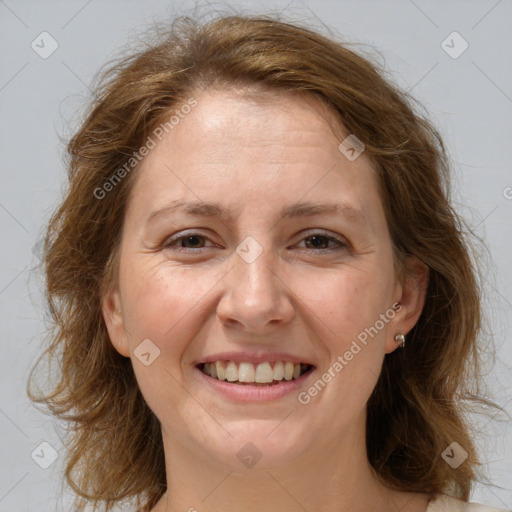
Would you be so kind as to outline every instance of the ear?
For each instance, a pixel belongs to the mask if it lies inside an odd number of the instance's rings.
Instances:
[[[102,301],[102,310],[103,316],[109,335],[110,340],[115,349],[122,355],[126,357],[130,356],[129,348],[128,344],[119,294],[118,290],[112,290],[105,294]]]
[[[396,334],[402,334],[405,336],[416,324],[422,312],[425,303],[427,290],[429,281],[429,267],[416,257],[410,256],[405,260],[404,276],[401,282],[397,288],[396,298],[395,302],[401,305],[393,309],[397,312],[390,327],[386,341],[386,353],[391,353],[399,346],[394,338]]]

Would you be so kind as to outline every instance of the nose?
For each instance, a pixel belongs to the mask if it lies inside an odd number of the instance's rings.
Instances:
[[[217,307],[217,315],[225,326],[241,330],[245,333],[266,334],[280,324],[286,325],[294,317],[294,310],[291,298],[293,294],[286,282],[278,275],[277,264],[271,250],[264,250],[257,259],[249,263],[234,253],[235,265],[223,281],[225,288]]]

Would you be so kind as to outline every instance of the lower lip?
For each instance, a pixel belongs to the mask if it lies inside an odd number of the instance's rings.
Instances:
[[[236,384],[225,381],[218,380],[207,375],[198,368],[195,368],[204,382],[214,390],[233,400],[241,402],[258,402],[275,400],[297,391],[314,372],[315,370],[310,370],[296,379],[289,381],[284,380],[277,384],[266,386],[253,386],[249,384]]]

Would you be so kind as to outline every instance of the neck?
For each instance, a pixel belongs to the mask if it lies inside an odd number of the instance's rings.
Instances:
[[[169,512],[178,510],[208,512],[273,512],[292,511],[353,512],[373,510],[394,512],[398,509],[395,495],[378,480],[367,459],[364,431],[359,425],[353,431],[339,436],[340,442],[334,443],[330,440],[319,440],[317,444],[291,461],[281,464],[265,465],[264,457],[250,469],[244,468],[234,453],[232,466],[222,464],[201,452],[194,452],[163,432],[168,486],[168,491],[153,512]],[[234,447],[240,444],[234,441]]]

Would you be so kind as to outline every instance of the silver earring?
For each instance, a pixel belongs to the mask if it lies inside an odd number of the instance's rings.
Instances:
[[[405,336],[402,334],[397,334],[394,339],[401,348],[404,348],[405,344]]]

